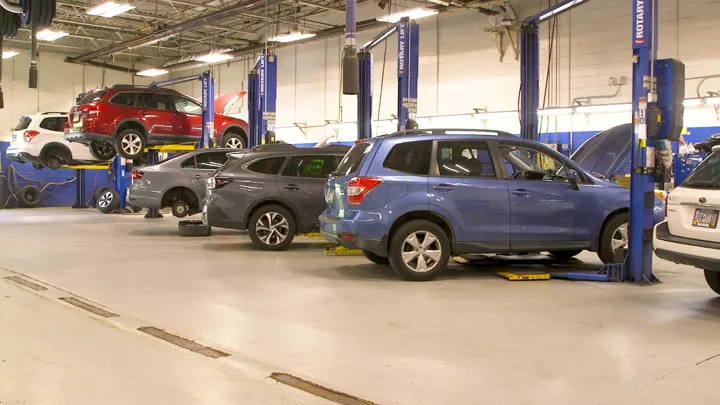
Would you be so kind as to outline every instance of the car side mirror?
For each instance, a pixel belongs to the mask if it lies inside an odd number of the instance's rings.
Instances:
[[[570,182],[570,188],[574,190],[578,190],[580,189],[578,181],[578,174],[575,170],[569,169],[567,173],[569,184]]]

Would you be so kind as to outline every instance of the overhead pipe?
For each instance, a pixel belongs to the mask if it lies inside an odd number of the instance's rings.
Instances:
[[[241,3],[209,14],[201,17],[160,30],[154,33],[137,39],[106,47],[99,50],[71,58],[70,62],[82,62],[126,50],[143,46],[161,41],[191,30],[201,28],[209,24],[218,23],[237,16],[241,12],[247,12],[258,8],[272,5],[280,2],[282,0],[248,0]]]
[[[357,31],[356,22],[356,12],[357,0],[347,0],[346,5],[345,47],[343,57],[342,71],[343,85],[343,94],[348,95],[357,95],[359,92],[359,67],[357,55],[356,42]]]

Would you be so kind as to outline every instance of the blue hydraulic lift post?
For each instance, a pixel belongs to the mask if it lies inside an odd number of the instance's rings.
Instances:
[[[249,139],[250,147],[261,145],[265,143],[270,143],[275,141],[274,135],[276,119],[277,79],[277,56],[267,51],[263,51],[258,58],[254,68],[248,77],[248,108],[249,128],[250,134]]]
[[[415,121],[417,114],[417,102],[419,55],[419,26],[405,17],[398,22],[388,27],[363,46],[358,53],[359,74],[358,113],[358,139],[366,139],[372,137],[372,110],[373,82],[372,78],[373,60],[370,51],[376,46],[381,43],[397,31],[398,37],[398,130],[404,130]]]
[[[565,0],[533,16],[526,18],[521,29],[520,49],[521,79],[521,102],[520,106],[521,136],[526,139],[539,141],[539,125],[538,114],[540,93],[539,92],[539,62],[540,58],[539,43],[539,24],[564,13],[590,0]]]

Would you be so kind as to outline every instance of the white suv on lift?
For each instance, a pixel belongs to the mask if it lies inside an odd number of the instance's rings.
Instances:
[[[88,148],[81,144],[66,141],[64,137],[64,128],[68,120],[68,114],[60,112],[47,112],[42,114],[20,116],[17,126],[11,131],[11,144],[7,150],[8,159],[22,163],[31,162],[36,169],[47,167],[54,170],[58,169],[65,165],[94,162],[98,162],[90,153]]]
[[[688,178],[667,196],[667,221],[659,224],[655,227],[654,244],[655,253],[661,258],[680,264],[690,265],[703,269],[707,283],[716,293],[720,294],[720,230],[718,224],[720,213],[720,146],[716,146],[710,156],[694,170]]]

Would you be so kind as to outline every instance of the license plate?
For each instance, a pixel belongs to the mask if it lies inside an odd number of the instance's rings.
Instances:
[[[694,217],[692,223],[693,226],[698,227],[714,229],[717,228],[718,220],[720,212],[719,210],[699,209],[699,208],[695,210]]]
[[[74,113],[73,117],[73,121],[77,121],[80,117],[81,114],[79,112],[75,112],[77,113]]]
[[[72,127],[68,129],[68,133],[76,133],[80,131],[80,128],[78,127]]]
[[[333,202],[334,200],[334,190],[330,189],[329,189],[326,196],[326,202],[329,204]]]

